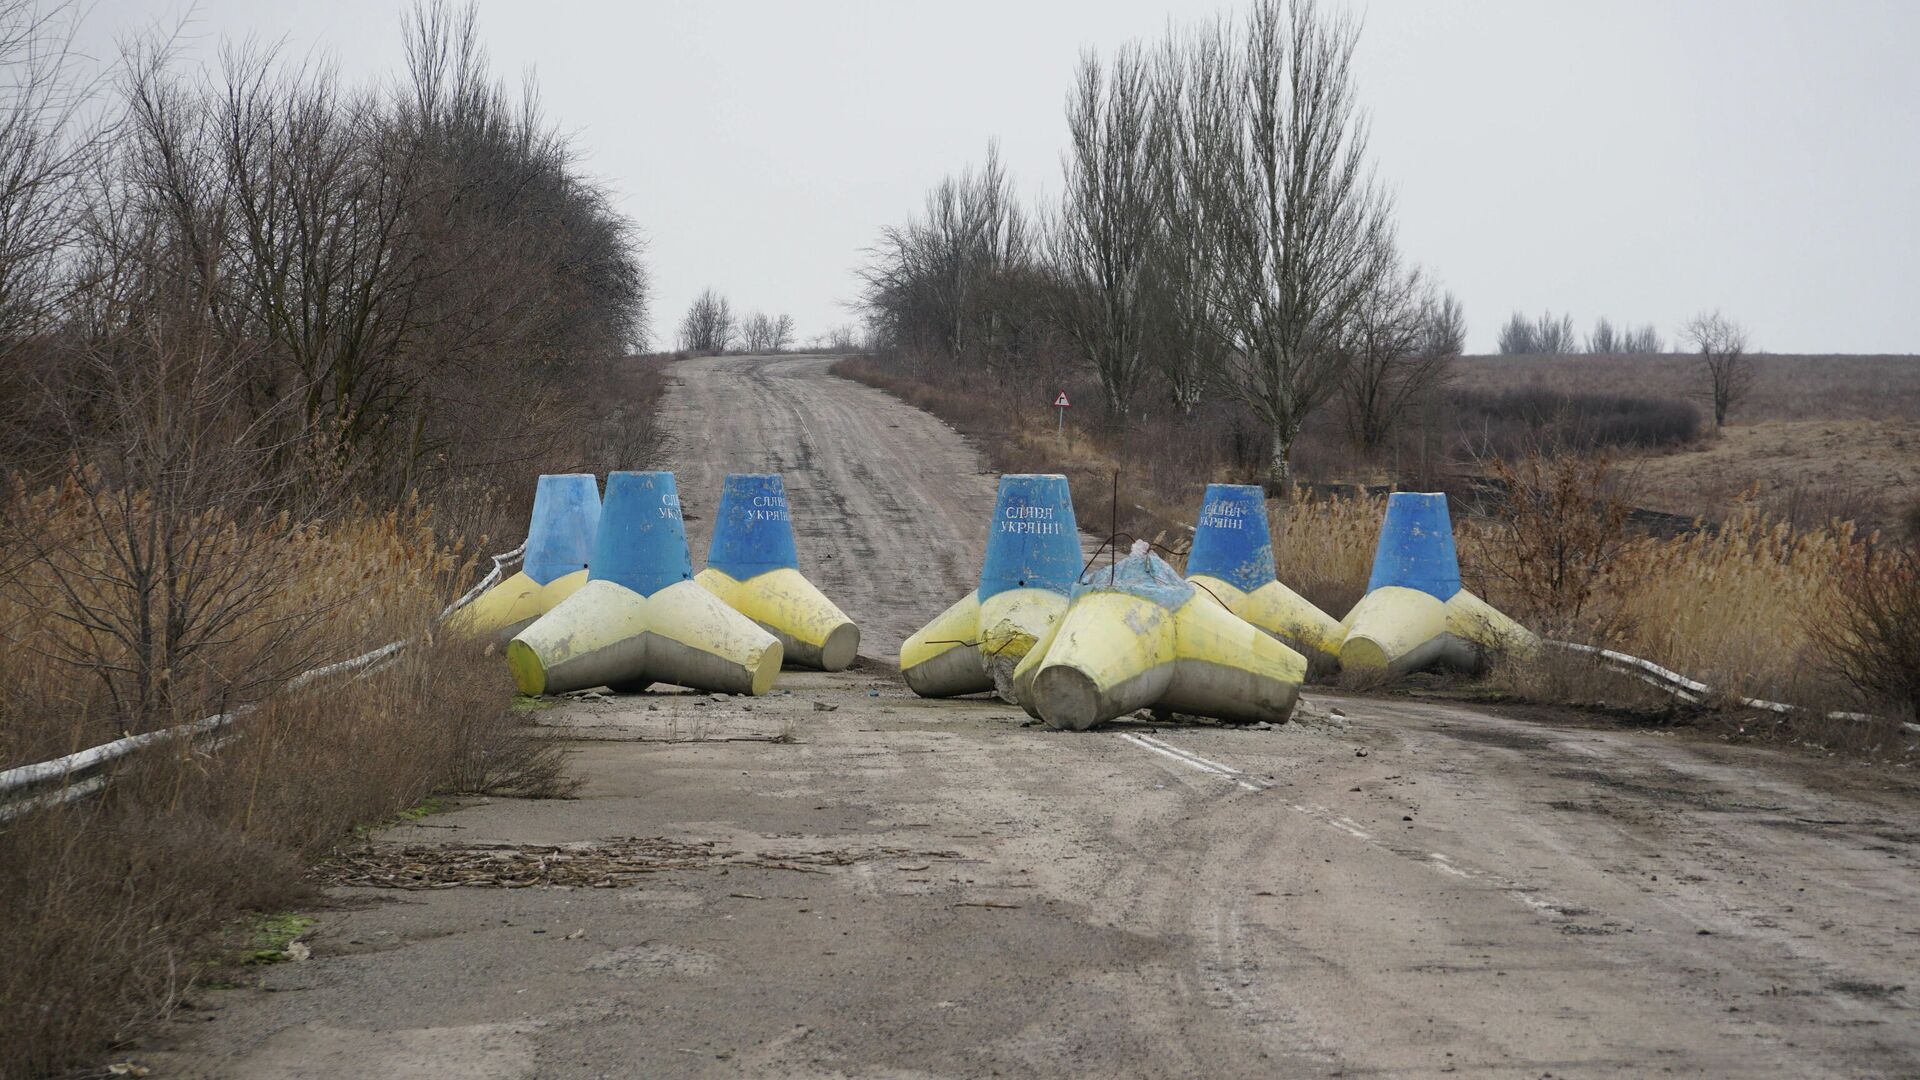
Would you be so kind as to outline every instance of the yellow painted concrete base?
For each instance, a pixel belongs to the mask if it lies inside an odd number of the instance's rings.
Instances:
[[[507,659],[518,689],[525,694],[549,694],[604,685],[623,691],[638,691],[657,682],[704,690],[761,696],[771,688],[782,663],[782,646],[777,639],[691,581],[678,581],[646,597],[611,581],[593,580],[521,632],[508,644]]]
[[[1445,603],[1423,591],[1396,586],[1385,586],[1366,594],[1348,615],[1338,659],[1345,670],[1400,675],[1439,664],[1470,671],[1482,669],[1491,654],[1530,649],[1538,643],[1534,635],[1464,588]]]
[[[517,572],[494,586],[448,620],[448,627],[459,634],[508,639],[577,591],[588,580],[588,571],[583,569],[541,585],[522,572]]]
[[[1151,707],[1233,721],[1285,722],[1290,716],[1308,667],[1304,656],[1197,591],[1175,610],[1140,596],[1117,592],[1084,592],[1019,666],[1013,680],[1020,705],[1054,728],[1083,730],[1142,708]]]
[[[982,604],[976,591],[970,593],[903,642],[900,655],[902,676],[914,692],[924,697],[944,697],[993,691],[1009,702],[1016,702],[1013,674],[1021,661],[1067,610],[1067,598],[1047,589],[1011,589],[996,594]]]
[[[1192,575],[1188,580],[1216,598],[1238,617],[1281,640],[1313,661],[1322,658],[1330,666],[1338,657],[1343,637],[1341,623],[1278,581],[1270,581],[1248,593],[1212,575]]]
[[[797,570],[782,567],[742,581],[709,566],[696,575],[693,581],[779,639],[786,665],[828,671],[844,671],[856,657],[860,634],[854,623]]]

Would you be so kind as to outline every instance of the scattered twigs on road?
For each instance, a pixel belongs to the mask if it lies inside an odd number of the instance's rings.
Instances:
[[[501,888],[556,886],[615,888],[629,884],[635,876],[666,871],[748,867],[816,874],[865,862],[906,859],[960,859],[960,852],[877,848],[745,853],[720,846],[717,841],[688,841],[657,837],[625,837],[600,842],[565,845],[377,845],[341,850],[317,867],[313,876],[323,885],[416,890],[462,887]]]
[[[710,842],[692,843],[661,838],[628,837],[591,845],[380,846],[342,851],[318,866],[315,875],[325,885],[415,890],[461,887],[520,888],[535,886],[619,887],[634,875],[702,868],[729,860],[739,854]]]

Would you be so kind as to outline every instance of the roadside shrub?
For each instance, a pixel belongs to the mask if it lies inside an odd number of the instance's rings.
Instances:
[[[1874,553],[1850,562],[1839,576],[1834,617],[1812,625],[1819,656],[1830,671],[1856,689],[1864,699],[1906,722],[1920,720],[1920,551],[1909,549]]]
[[[1570,392],[1533,388],[1491,391],[1457,388],[1450,393],[1458,427],[1475,451],[1510,458],[1524,455],[1530,449],[1543,443],[1555,451],[1583,453],[1613,448],[1648,449],[1683,445],[1698,438],[1702,418],[1691,402],[1617,393]]]
[[[1619,590],[1609,588],[1609,576],[1632,542],[1628,527],[1631,504],[1623,495],[1610,461],[1603,456],[1554,455],[1536,446],[1513,463],[1495,456],[1484,464],[1497,490],[1491,512],[1467,530],[1479,556],[1476,562],[1488,582],[1481,589],[1505,597],[1507,613],[1544,633],[1560,635],[1575,627],[1590,644],[1612,644],[1624,631]]]

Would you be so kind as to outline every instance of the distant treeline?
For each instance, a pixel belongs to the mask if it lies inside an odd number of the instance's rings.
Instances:
[[[1665,342],[1656,328],[1651,324],[1616,327],[1608,317],[1600,317],[1583,342],[1577,337],[1571,315],[1554,316],[1549,310],[1533,320],[1516,311],[1501,329],[1498,339],[1498,351],[1503,354],[1565,354],[1581,352],[1598,355],[1657,354],[1665,351]]]

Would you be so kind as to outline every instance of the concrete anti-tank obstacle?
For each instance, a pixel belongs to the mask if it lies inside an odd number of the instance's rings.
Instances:
[[[1029,652],[1014,674],[1018,701],[1028,713],[1055,728],[1082,730],[1145,707],[1239,722],[1285,722],[1291,715],[1308,668],[1304,656],[1231,612],[1190,583],[1138,541],[1129,556],[1111,568],[1095,568],[1076,585],[1069,610]]]
[[[605,500],[589,563],[589,579],[578,591],[520,632],[508,645],[507,659],[521,693],[558,693],[602,685],[621,691],[639,691],[658,681],[703,690],[759,695],[770,689],[782,662],[781,642],[694,582],[674,476],[669,472],[615,472],[608,475]]]
[[[1083,562],[1067,479],[1059,474],[1014,474],[1001,477],[978,587],[903,642],[900,655],[902,676],[913,691],[923,697],[944,697],[992,691],[1013,702],[1012,671],[1067,608],[1068,597]]]
[[[456,615],[450,623],[457,632],[508,639],[577,591],[588,581],[588,563],[601,513],[601,501],[596,478],[590,474],[544,474],[538,478],[522,569],[487,591]]]
[[[1310,658],[1322,658],[1328,667],[1336,661],[1342,642],[1341,623],[1277,580],[1264,489],[1250,485],[1208,484],[1186,564],[1187,579],[1219,600],[1235,615],[1274,636]]]
[[[842,671],[851,664],[858,650],[859,632],[854,623],[799,571],[790,509],[781,478],[774,474],[736,474],[726,476],[705,567],[695,576],[694,581],[780,640],[786,665],[830,671]]]
[[[1367,592],[1346,617],[1339,659],[1344,670],[1400,675],[1440,663],[1472,671],[1482,666],[1488,654],[1533,649],[1539,642],[1534,635],[1462,586],[1446,495],[1402,492],[1390,495]]]

